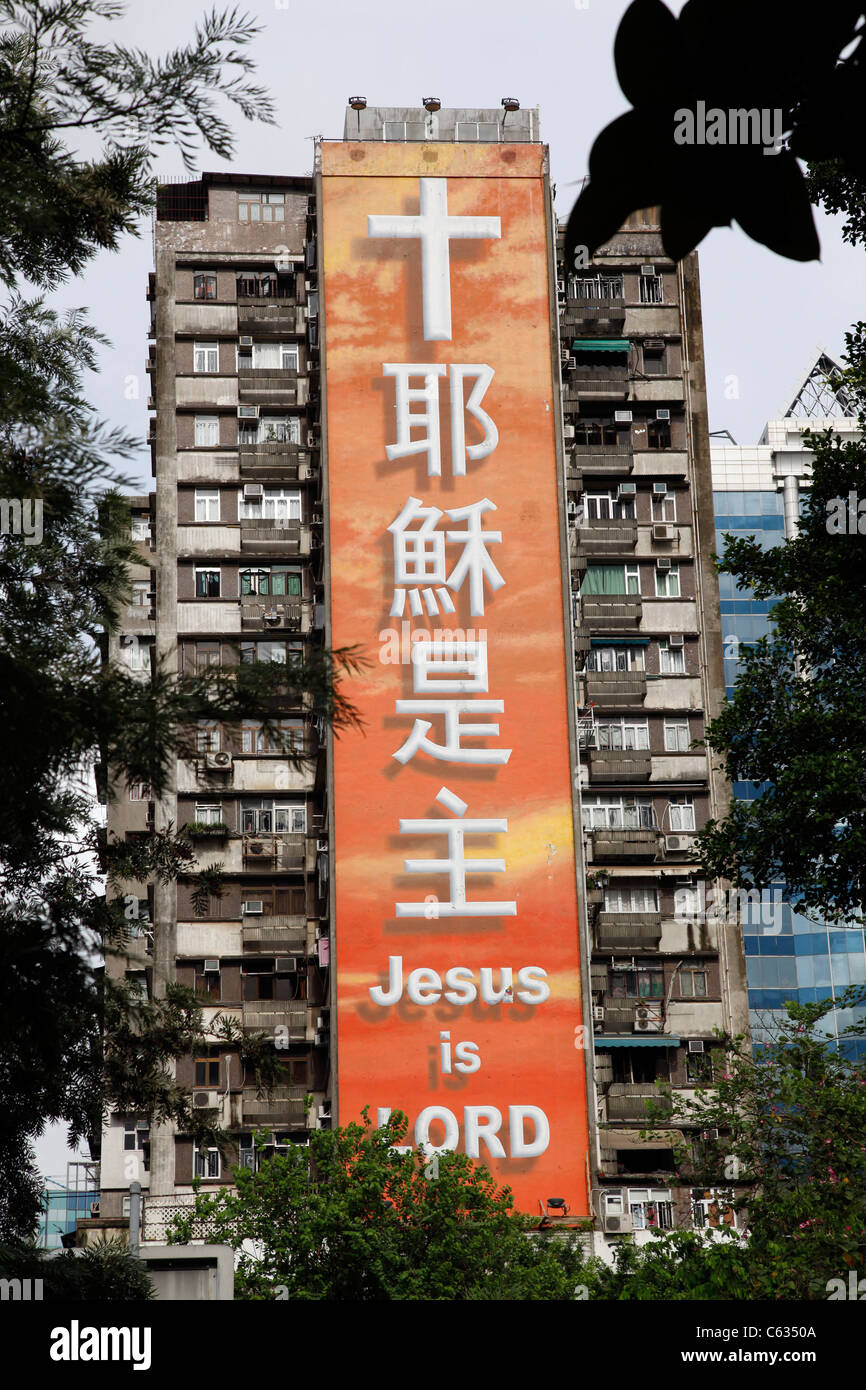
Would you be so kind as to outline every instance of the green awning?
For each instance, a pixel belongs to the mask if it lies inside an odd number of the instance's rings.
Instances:
[[[606,1049],[620,1047],[671,1047],[676,1048],[680,1046],[680,1038],[669,1035],[654,1034],[656,1035],[637,1034],[620,1037],[613,1037],[599,1036],[594,1039],[594,1045],[596,1049]]]
[[[629,348],[629,339],[597,339],[583,338],[573,340],[571,347],[573,351],[612,352],[627,353]]]
[[[637,645],[648,646],[650,638],[614,637],[607,638],[591,638],[590,643],[591,647],[608,646]]]

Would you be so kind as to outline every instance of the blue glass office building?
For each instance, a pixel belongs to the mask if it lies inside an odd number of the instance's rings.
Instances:
[[[712,443],[712,465],[717,554],[724,553],[724,533],[756,537],[765,549],[796,533],[801,488],[808,485],[810,455],[803,445],[802,430],[832,428],[845,438],[859,434],[857,423],[846,411],[847,403],[837,380],[838,367],[826,353],[820,353],[781,417],[768,423],[758,446],[742,447]],[[772,921],[743,923],[753,1041],[759,1045],[786,999],[809,1003],[839,992],[850,984],[866,984],[866,947],[863,930],[813,921],[793,911],[782,897]],[[719,575],[726,687],[730,695],[737,675],[739,644],[751,644],[769,631],[773,602],[757,600],[736,588],[733,576]],[[836,1031],[866,1013],[866,1008],[838,1013],[827,1022]],[[753,798],[761,790],[750,783],[734,783],[736,797]],[[846,1052],[866,1054],[866,1040],[845,1043]]]
[[[98,1163],[82,1161],[68,1165],[66,1177],[44,1177],[43,1197],[43,1208],[38,1227],[37,1242],[40,1247],[48,1249],[61,1249],[63,1235],[75,1232],[77,1220],[91,1217],[93,1205],[99,1201]]]

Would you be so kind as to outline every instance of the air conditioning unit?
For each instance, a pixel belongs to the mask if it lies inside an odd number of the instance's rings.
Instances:
[[[671,634],[668,639],[668,646],[672,648],[679,648],[684,646],[684,634]]]
[[[614,412],[614,419],[615,423],[631,423],[633,420],[633,413],[629,410],[619,410]]]
[[[257,419],[259,416],[259,407],[254,405],[242,405],[238,406],[237,413],[239,419]]]
[[[260,900],[248,900],[241,904],[242,915],[263,915],[263,902]]]
[[[605,1233],[616,1234],[630,1234],[633,1230],[633,1219],[631,1215],[621,1214],[616,1215],[606,1215],[603,1219],[603,1229]]]
[[[618,487],[617,494],[618,497],[634,497],[636,494],[636,484],[633,482],[621,482]]]
[[[652,538],[656,541],[670,541],[674,539],[676,534],[675,529],[671,524],[658,523],[653,525],[652,530]]]
[[[239,336],[239,347],[253,347],[253,340],[252,336]]]
[[[329,843],[327,839],[317,839],[316,846],[317,852],[322,853],[327,853],[329,848]]]
[[[275,608],[270,608],[262,611],[262,620],[271,626],[277,626],[281,624],[283,619],[283,614]]]
[[[313,525],[323,525],[323,513],[319,512],[315,512],[311,514],[310,523]]]
[[[690,1040],[687,1045],[689,1054],[703,1054],[705,1050],[704,1040]]]
[[[681,835],[667,835],[665,838],[665,850],[669,853],[680,853],[688,850],[690,843],[688,837]]]
[[[593,1022],[603,1023],[605,1016],[605,1007],[598,1005],[593,1005],[592,1012]]]
[[[635,1032],[661,1032],[662,1026],[662,1018],[658,1011],[647,1006],[640,1005],[635,1010],[633,1027]]]
[[[669,570],[671,567],[671,561],[669,557],[661,557],[656,560],[656,568],[659,570]]]
[[[664,340],[660,338],[648,338],[644,340],[644,349],[653,352],[663,352],[664,348]]]
[[[653,494],[658,497],[662,497],[667,496],[668,492],[667,484],[664,482],[653,482]]]
[[[204,973],[219,973],[220,969],[220,963],[219,958],[206,958],[203,965]]]
[[[244,848],[244,852],[249,855],[264,857],[270,857],[273,853],[272,843],[254,839],[246,841]]]
[[[575,437],[575,426],[570,424],[564,424],[563,431],[564,439],[569,440],[573,440]]]
[[[193,1108],[198,1109],[218,1109],[220,1102],[220,1095],[218,1091],[194,1091],[192,1097]]]
[[[307,447],[317,447],[319,443],[319,435],[317,430],[309,429],[307,432]]]
[[[656,274],[655,266],[651,264],[642,264],[640,267],[640,274],[643,276],[651,276]]]
[[[298,972],[298,963],[296,958],[292,957],[277,957],[275,960],[275,974],[293,974]]]
[[[659,408],[656,412],[656,419],[660,421],[670,421],[671,415],[669,408]]]
[[[262,498],[264,490],[262,483],[245,483],[243,487],[243,497],[244,501]]]
[[[557,283],[557,294],[565,295],[566,291],[566,284],[564,280],[558,278]]]
[[[332,1118],[331,1113],[331,1107],[330,1102],[326,1102],[319,1106],[317,1112],[317,1116],[320,1121]]]
[[[219,771],[227,771],[231,770],[233,763],[232,753],[224,752],[206,754],[204,761],[205,768],[208,770]]]

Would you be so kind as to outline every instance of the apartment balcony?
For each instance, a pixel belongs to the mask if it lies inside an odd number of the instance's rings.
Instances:
[[[247,1090],[243,1093],[242,1106],[244,1123],[264,1125],[269,1124],[285,1129],[308,1128],[307,1113],[304,1103],[305,1087],[278,1086],[273,1088],[270,1096],[257,1097],[254,1092]]]
[[[293,407],[306,405],[308,382],[295,369],[269,370],[242,367],[238,369],[237,384],[241,403]]]
[[[155,604],[127,604],[123,611],[123,628],[124,634],[134,635],[139,638],[155,636]]]
[[[603,709],[610,708],[626,708],[643,704],[647,693],[647,683],[645,671],[594,671],[586,673],[586,701]]]
[[[654,758],[651,781],[660,783],[679,782],[705,782],[708,777],[708,762],[706,754],[696,752],[661,756]]]
[[[292,1041],[304,1042],[308,1040],[308,1012],[306,1004],[298,1001],[260,1000],[253,1001],[245,1000],[242,1005],[242,1027],[246,1030],[260,1032],[273,1036],[277,1028],[288,1030],[280,1035]]]
[[[622,997],[615,997],[605,993],[603,1000],[604,1017],[601,1032],[606,1035],[619,1035],[632,1034],[634,1029],[634,1018],[635,1000]]]
[[[626,317],[625,304],[623,298],[615,298],[592,300],[568,298],[560,309],[561,336],[564,339],[570,336],[580,336],[584,333],[593,333],[602,326],[614,336],[620,336]]]
[[[692,557],[692,530],[690,526],[654,522],[650,525],[640,526],[635,554],[638,558],[652,560],[664,555],[681,560]]]
[[[631,399],[637,402],[644,402],[662,404],[684,401],[684,385],[682,377],[664,377],[640,379],[636,377],[631,383]]]
[[[588,634],[576,631],[573,636],[573,646],[576,666],[578,670],[583,670],[590,647],[590,639]]]
[[[601,633],[635,630],[639,627],[642,613],[642,602],[639,596],[611,595],[596,595],[582,599],[582,613],[583,625],[592,632]]]
[[[574,589],[578,592],[588,566],[588,558],[585,552],[580,547],[578,530],[570,526],[568,530],[569,565]]]
[[[177,527],[177,553],[180,558],[184,557],[206,555],[221,555],[238,553],[240,549],[240,534],[237,525],[211,524],[182,524]]]
[[[595,368],[582,364],[577,371],[567,372],[562,381],[562,401],[564,412],[577,412],[582,401],[589,399],[624,401],[627,397],[630,385],[626,366],[600,366]]]
[[[192,334],[198,337],[205,337],[227,335],[232,336],[237,333],[237,311],[235,305],[207,301],[193,303],[177,304],[175,314],[175,332],[179,334]]]
[[[242,857],[244,870],[248,870],[257,867],[267,871],[275,870],[304,872],[307,868],[307,837],[303,834],[274,834],[268,833],[256,834],[248,833],[243,835],[242,844]]]
[[[660,833],[656,828],[622,829],[599,828],[590,831],[593,862],[616,861],[656,861],[660,852]]]
[[[647,751],[591,749],[589,755],[590,783],[649,782],[652,765],[652,755]]]
[[[650,1033],[660,1034],[664,1025],[666,1011],[664,1001],[660,998],[650,998],[604,993],[602,1001],[604,1011],[603,1034],[620,1036]],[[634,1026],[640,1021],[642,1026],[639,1030]],[[652,1026],[646,1027],[646,1022]]]
[[[237,307],[238,334],[251,335],[257,338],[279,338],[304,335],[306,331],[306,312],[289,299],[238,298]]]
[[[636,520],[602,518],[585,520],[577,532],[578,545],[589,557],[609,555],[614,556],[634,552],[637,543],[638,529]]]
[[[702,707],[703,697],[700,676],[670,675],[665,674],[648,678],[645,706],[648,710],[681,711],[697,710]]]
[[[277,954],[305,954],[307,947],[307,919],[305,915],[275,914],[256,916],[245,914],[242,927],[242,943],[245,950]]]
[[[187,451],[179,450],[177,454],[178,480],[182,482],[190,481],[211,483],[238,484],[238,464],[237,455],[231,451],[221,452]]]
[[[684,450],[668,449],[658,449],[654,450],[634,451],[634,476],[661,480],[668,478],[685,479],[688,475],[688,455]]]
[[[176,376],[176,404],[180,406],[208,409],[236,407],[238,402],[238,383],[235,377],[221,377],[217,375],[196,374],[188,376]]]
[[[309,556],[312,548],[311,528],[296,520],[277,520],[253,519],[240,522],[240,547],[242,552],[253,552],[259,554],[279,554],[285,556]]]
[[[177,610],[177,627],[179,635],[194,634],[231,634],[240,633],[241,628],[239,607],[236,601],[198,600],[178,601]]]
[[[681,336],[680,310],[678,305],[645,305],[628,305],[625,314],[624,336],[634,337],[649,336]]]
[[[672,1110],[671,1099],[663,1094],[656,1085],[649,1083],[614,1083],[609,1086],[606,1097],[608,1121],[623,1121],[646,1120],[648,1116],[647,1102],[651,1102],[669,1114]]]
[[[318,472],[313,460],[310,447],[289,441],[249,444],[245,443],[239,444],[238,459],[241,479],[252,480],[270,479],[302,482],[314,479]]]
[[[567,479],[575,481],[589,475],[600,475],[605,478],[620,478],[627,477],[632,473],[634,458],[631,442],[624,442],[613,444],[569,444],[567,440],[566,445],[568,450],[567,471]]]
[[[312,629],[312,603],[300,599],[272,598],[257,595],[241,597],[241,624],[243,630],[286,632],[305,634]]]
[[[658,949],[662,933],[660,913],[627,913],[600,911],[595,919],[595,945],[598,950],[635,948],[640,950],[649,949]]]

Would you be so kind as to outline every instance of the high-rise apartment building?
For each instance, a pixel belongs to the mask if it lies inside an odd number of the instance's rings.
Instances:
[[[767,422],[758,445],[744,446],[712,441],[712,463],[717,553],[724,554],[724,534],[754,536],[765,549],[797,534],[802,488],[808,488],[811,456],[803,432],[830,429],[847,441],[860,437],[860,427],[845,392],[841,369],[826,351],[818,350],[777,417]],[[782,883],[764,892],[743,921],[752,1040],[760,1045],[782,1013],[784,1001],[817,1002],[852,985],[866,983],[866,951],[863,928],[807,918],[793,910]],[[753,643],[770,632],[773,599],[760,600],[736,587],[732,575],[719,575],[727,691],[733,691],[741,648]],[[825,1023],[837,1038],[840,1029],[866,1016],[864,1008],[835,1012]],[[762,790],[750,783],[734,783],[733,796],[750,800]],[[851,1056],[862,1055],[866,1049],[862,1040],[846,1039],[842,1045]]]
[[[544,400],[529,399],[549,433],[550,525],[556,511],[562,563],[549,549],[534,565],[537,603],[565,610],[566,655],[557,655],[570,708],[563,706],[561,772],[575,784],[562,845],[528,825],[518,851],[550,877],[570,864],[570,899],[580,927],[562,928],[563,916],[532,918],[539,943],[567,930],[575,962],[555,1005],[568,1015],[567,1053],[585,1078],[588,1139],[574,1144],[573,1168],[587,1205],[598,1218],[600,1249],[625,1232],[721,1220],[715,1190],[696,1192],[675,1183],[674,1132],[641,1139],[646,1101],[660,1080],[684,1091],[712,1075],[717,1030],[741,1032],[746,1024],[745,965],[737,926],[707,922],[689,852],[694,833],[726,805],[727,788],[694,746],[723,695],[722,630],[710,551],[714,538],[697,258],[675,265],[664,254],[652,211],[633,219],[586,265],[562,266],[536,111],[368,108],[358,97],[347,112],[344,140],[324,159],[342,197],[353,161],[399,145],[395,176],[413,177],[395,216],[381,206],[385,179],[374,179],[361,237],[427,237],[425,217],[463,242],[451,283],[455,326],[443,318],[441,287],[429,297],[406,348],[417,366],[432,362],[431,378],[495,373],[460,345],[460,286],[469,284],[473,265],[506,248],[513,183],[459,216],[470,179],[489,150],[491,177],[534,180],[524,206],[540,228],[540,258],[525,273],[540,302]],[[320,268],[328,262],[328,222],[322,215],[322,179],[226,174],[161,187],[155,227],[155,273],[149,279],[155,493],[133,500],[134,524],[151,565],[132,575],[135,602],[114,644],[112,659],[126,660],[146,678],[153,658],[182,673],[242,660],[285,661],[304,644],[330,641],[329,419],[359,385],[334,387],[328,374],[328,335],[320,342]],[[340,898],[341,863],[328,832],[334,829],[332,761],[326,729],[314,727],[302,703],[278,712],[310,758],[301,769],[288,763],[257,726],[200,727],[195,758],[180,760],[167,795],[154,803],[145,787],[116,787],[108,828],[120,836],[186,825],[203,866],[221,862],[225,893],[195,910],[190,882],[122,885],[140,907],[140,928],[123,969],[158,995],[175,979],[200,991],[208,1014],[228,1013],[252,1031],[282,1030],[288,1083],[268,1099],[258,1098],[234,1051],[218,1044],[178,1064],[178,1077],[234,1137],[233,1161],[254,1164],[253,1133],[267,1124],[276,1146],[305,1138],[311,1127],[357,1117],[338,1111],[336,1048],[342,1076],[352,1073],[351,1033],[341,1033],[336,1008],[341,946],[355,929],[351,904]],[[226,1161],[166,1125],[149,1131],[141,1116],[112,1116],[103,1137],[101,1217],[119,1219],[134,1175],[145,1187],[144,1239],[162,1240],[171,1207],[189,1199],[193,1177],[217,1184],[231,1179]],[[487,1104],[466,1109],[482,1161],[503,1149],[498,1129],[531,1171],[543,1148],[543,1107],[516,1090],[515,1117]],[[517,959],[500,972],[492,1003],[532,1012],[546,970]],[[451,782],[438,799],[459,818],[497,774]],[[407,389],[407,420],[424,420],[430,430],[431,383]],[[400,253],[399,272],[426,274],[424,256],[442,254],[442,240]],[[416,927],[417,965],[440,934],[439,904]],[[491,431],[459,436],[471,463],[497,447]],[[341,313],[331,337],[332,362],[358,325]],[[532,529],[507,531],[495,556],[532,544]],[[542,1089],[564,1085],[541,1056],[532,1063]],[[565,1204],[538,1190],[539,1215],[560,1220]],[[463,409],[488,426],[477,383]],[[515,291],[517,271],[501,290],[495,276],[484,282],[486,298]],[[496,505],[496,460],[487,459],[484,488]],[[436,174],[460,146],[476,146],[472,157]],[[447,590],[416,590],[418,615]],[[447,1137],[452,1110],[424,1110],[427,1125],[442,1121]],[[410,367],[379,366],[371,390]],[[546,494],[526,473],[523,506]],[[557,666],[528,674],[539,686],[559,679]],[[384,255],[358,240],[358,256]],[[473,821],[492,833],[506,820]],[[492,736],[493,724],[477,726],[474,738]],[[492,874],[512,860],[485,860]]]
[[[722,649],[718,591],[709,554],[714,537],[697,255],[675,264],[664,255],[657,218],[651,210],[635,215],[586,268],[560,265],[558,286],[564,423],[579,705],[578,734],[587,888],[585,947],[590,959],[598,1130],[596,1213],[602,1234],[717,1221],[714,1192],[694,1191],[671,1182],[680,1135],[641,1137],[641,1124],[660,1081],[682,1092],[711,1077],[718,1044],[715,1030],[738,1034],[746,1025],[744,964],[736,919],[706,912],[706,896],[689,856],[695,832],[725,809],[729,790],[697,743],[721,704]]]
[[[116,640],[116,657],[148,674],[153,658],[181,674],[248,661],[284,662],[323,636],[323,570],[315,206],[310,179],[203,174],[200,180],[161,186],[155,224],[155,270],[148,285],[154,494],[133,501],[134,524],[154,566],[132,576],[136,603]],[[186,827],[201,866],[224,865],[224,891],[195,912],[190,881],[122,885],[141,904],[140,931],[125,970],[156,996],[173,980],[198,990],[208,1019],[221,1011],[251,1030],[272,1034],[283,1042],[287,1083],[263,1100],[240,1068],[236,1049],[214,1045],[178,1064],[177,1078],[192,1089],[193,1103],[232,1131],[236,1162],[254,1164],[253,1132],[266,1123],[277,1147],[328,1123],[329,939],[324,735],[301,700],[275,712],[292,747],[310,756],[294,763],[258,723],[196,728],[194,759],[179,759],[166,796],[154,802],[147,787],[120,787],[109,808],[109,832],[130,836],[156,828]],[[113,1116],[103,1137],[101,1216],[113,1216],[135,1168],[145,1190],[145,1238],[163,1237],[162,1215],[197,1176],[208,1182],[225,1178],[224,1160],[215,1149],[204,1151],[166,1125],[148,1131],[139,1117]]]

